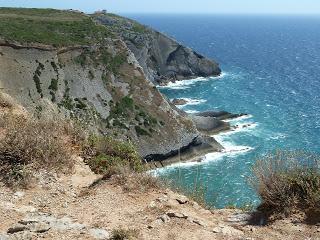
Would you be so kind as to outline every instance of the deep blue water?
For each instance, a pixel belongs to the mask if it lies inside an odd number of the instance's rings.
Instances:
[[[161,170],[161,175],[174,180],[190,191],[194,189],[195,182],[201,183],[206,191],[206,198],[209,204],[216,207],[223,207],[230,204],[242,205],[246,203],[257,202],[257,196],[247,183],[246,176],[250,175],[250,169],[256,158],[270,151],[278,149],[300,149],[319,152],[320,136],[320,17],[271,16],[240,16],[153,15],[129,16],[139,21],[171,36],[204,55],[215,59],[219,62],[224,73],[221,78],[179,83],[168,88],[162,88],[161,91],[170,98],[180,97],[193,99],[195,104],[184,106],[183,109],[189,111],[216,110],[224,110],[236,113],[250,113],[251,118],[234,121],[233,124],[251,123],[251,127],[242,129],[236,133],[216,136],[218,140],[231,152],[221,155],[214,154],[207,156],[205,162],[198,164],[189,164],[172,167]]]

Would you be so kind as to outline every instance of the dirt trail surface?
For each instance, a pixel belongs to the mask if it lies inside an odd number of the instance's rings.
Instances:
[[[114,185],[107,181],[101,181],[92,187],[92,184],[101,177],[93,174],[85,164],[78,157],[74,173],[70,176],[52,174],[43,172],[38,174],[39,183],[31,189],[20,191],[12,191],[2,186],[0,196],[0,239],[60,239],[110,239],[113,230],[122,228],[134,232],[135,239],[155,240],[160,239],[176,240],[195,239],[312,239],[320,239],[320,227],[306,225],[290,219],[275,222],[273,225],[262,227],[248,225],[249,215],[239,210],[207,210],[185,197],[169,190],[156,190],[145,193],[137,192],[125,192],[122,187]]]

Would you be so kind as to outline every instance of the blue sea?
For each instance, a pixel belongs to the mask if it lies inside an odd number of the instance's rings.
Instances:
[[[222,76],[215,78],[200,79],[179,82],[160,89],[168,98],[186,98],[190,102],[181,108],[190,113],[207,110],[224,110],[234,113],[246,113],[250,115],[245,118],[233,120],[231,124],[240,126],[237,131],[221,134],[215,137],[226,149],[226,153],[214,153],[206,155],[203,162],[175,165],[159,170],[161,176],[172,180],[187,191],[191,192],[198,188],[194,185],[200,185],[204,192],[207,203],[212,206],[220,208],[230,205],[258,204],[259,200],[255,192],[248,183],[247,179],[251,172],[251,167],[258,158],[271,151],[279,149],[300,149],[319,152],[320,140],[320,16],[269,16],[193,15],[136,15],[131,17],[172,37],[202,54],[219,62],[223,72]]]

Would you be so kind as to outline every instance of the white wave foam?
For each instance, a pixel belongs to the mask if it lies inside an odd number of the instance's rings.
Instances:
[[[206,102],[208,100],[200,99],[184,98],[179,98],[185,100],[186,102],[186,103],[181,105],[177,105],[178,108],[182,108],[186,106],[194,105],[198,105]],[[173,100],[172,98],[171,101]]]
[[[274,135],[270,137],[269,138],[269,139],[274,140],[282,139],[287,138],[287,135],[285,134],[279,133]]]
[[[235,157],[239,155],[244,154],[254,149],[254,148],[247,146],[240,146],[234,145],[229,142],[222,143],[224,150],[220,152],[215,152],[209,153],[204,156],[199,160],[201,161],[181,162],[177,163],[167,166],[166,167],[152,170],[149,171],[149,173],[154,175],[157,176],[165,173],[173,169],[180,168],[188,168],[193,166],[205,164],[211,162],[220,160],[224,158],[225,157]]]
[[[199,113],[199,111],[195,110],[183,110],[187,113],[192,114]]]
[[[249,115],[244,115],[236,118],[224,120],[226,122],[232,123],[241,122],[244,120],[245,120],[249,119],[253,117],[253,115],[247,114]]]
[[[234,157],[238,155],[243,154],[250,151],[255,149],[249,146],[240,146],[234,145],[229,142],[224,142],[224,144],[222,144],[225,149],[221,152],[215,152],[205,155],[205,158],[203,162],[207,162],[215,160],[217,160],[224,157],[224,156],[233,157]]]
[[[240,133],[238,132],[250,131],[254,129],[258,126],[258,123],[248,122],[244,122],[246,123],[241,123],[234,125],[232,130],[225,132],[220,133],[213,136],[217,139],[221,138],[219,137],[229,136],[233,134]]]
[[[185,89],[190,88],[190,85],[192,85],[198,82],[205,81],[220,79],[226,76],[228,74],[223,72],[219,76],[215,77],[207,77],[209,78],[200,77],[193,79],[185,80],[181,80],[173,82],[169,82],[167,85],[163,86],[158,86],[158,88],[162,88],[177,89]]]

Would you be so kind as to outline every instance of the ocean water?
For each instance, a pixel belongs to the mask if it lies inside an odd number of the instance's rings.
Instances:
[[[190,113],[207,110],[224,110],[235,113],[249,113],[248,117],[231,121],[233,125],[239,125],[239,129],[234,132],[219,134],[216,138],[226,149],[226,153],[212,153],[204,156],[204,162],[196,163],[180,164],[161,169],[157,172],[163,177],[171,179],[186,190],[191,192],[197,189],[196,184],[201,185],[207,201],[210,205],[219,208],[232,204],[239,206],[249,203],[257,204],[259,200],[255,192],[248,183],[247,178],[251,173],[250,168],[257,158],[271,151],[279,149],[300,149],[319,152],[320,140],[320,16],[215,16],[205,15],[201,16],[191,15],[136,15],[130,17],[169,35],[206,56],[216,59],[220,64],[223,71],[222,77],[214,78],[201,78],[191,81],[182,81],[159,89],[169,98],[185,98],[190,102],[181,108]]]

